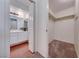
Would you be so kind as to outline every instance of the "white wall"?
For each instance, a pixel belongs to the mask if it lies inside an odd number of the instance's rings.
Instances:
[[[18,0],[11,0],[10,2],[10,6],[12,6],[23,9],[25,11],[29,11],[28,6],[27,4],[24,4]],[[16,9],[16,11],[17,11],[17,10]]]
[[[55,39],[58,40],[70,43],[73,43],[74,45],[74,18],[70,19],[66,19],[60,20],[55,22]]]
[[[55,13],[53,11],[52,12],[50,8],[49,11],[49,12],[53,17],[58,18],[65,17],[66,16],[75,15],[75,10],[74,12],[75,8],[76,7],[72,7],[65,9],[62,11]]]
[[[48,0],[37,0],[38,4],[38,19],[35,20],[38,20],[38,36],[37,41],[38,39],[38,44],[36,45],[38,45],[37,49],[39,50],[37,50],[42,56],[47,57],[48,57],[48,41],[47,37],[48,39],[46,29],[47,28],[48,18],[48,10],[47,6],[48,4]]]
[[[48,28],[48,36],[49,44],[53,39],[54,41],[54,31],[55,27],[54,29],[54,23],[55,23],[53,18],[50,17],[49,19]]]
[[[54,38],[53,39],[62,40],[70,43],[74,43],[74,20],[73,20],[74,18],[73,19],[68,19],[68,18],[67,19],[60,19],[60,20],[58,18],[66,17],[66,16],[74,15],[75,14],[75,11],[74,10],[75,10],[75,7],[74,6],[70,8],[65,9],[64,10],[54,14],[52,12],[50,12],[52,16],[53,15],[58,21],[55,21],[54,27],[56,28],[54,29]],[[49,34],[50,36],[49,40],[51,42],[53,40],[51,39],[51,34]],[[52,26],[50,25],[50,27]],[[67,29],[65,29],[66,27]],[[72,31],[70,32],[70,31]],[[52,28],[51,28],[52,29]],[[51,30],[50,30],[51,31]],[[53,31],[53,30],[52,31]],[[61,35],[60,34],[61,34]]]
[[[10,49],[9,36],[9,0],[0,0],[0,58],[3,57],[9,57],[10,55]]]
[[[70,7],[72,8],[64,9],[64,10],[59,12],[55,14],[57,18],[63,17],[71,15],[74,15],[75,13],[74,9],[75,11],[75,7]]]

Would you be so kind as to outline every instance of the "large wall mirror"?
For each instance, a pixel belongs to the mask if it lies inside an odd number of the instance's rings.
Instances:
[[[22,18],[11,17],[13,18],[10,18],[10,30],[13,31],[28,31],[28,21],[27,20],[23,20]]]
[[[11,32],[22,31],[28,31],[28,25],[29,13],[24,11],[22,8],[19,8],[14,6],[10,6],[10,22],[11,26],[10,24],[10,30]]]

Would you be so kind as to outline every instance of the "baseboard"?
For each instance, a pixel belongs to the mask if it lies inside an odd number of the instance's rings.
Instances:
[[[32,54],[33,54],[36,53],[31,51],[31,50],[28,51]]]
[[[41,54],[37,51],[35,52],[34,53],[34,54],[38,54],[39,55],[43,58],[45,58],[45,57],[41,55],[43,54]]]
[[[49,41],[49,45],[52,41],[57,41],[65,43],[72,45],[74,45],[74,43],[69,42],[61,40],[53,39],[50,43]]]
[[[18,45],[25,43],[28,43],[28,40],[24,40],[26,41],[17,42],[19,43],[11,44],[10,47],[12,47]]]

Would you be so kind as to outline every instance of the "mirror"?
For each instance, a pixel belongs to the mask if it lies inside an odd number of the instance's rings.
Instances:
[[[11,23],[10,27],[11,25],[10,29],[12,30],[16,30],[17,28],[17,19],[10,18],[10,23]]]
[[[19,18],[13,17],[15,18],[10,18],[10,25],[11,23],[10,28],[11,31],[17,31],[15,30],[22,31],[28,31],[28,21],[26,20],[21,19],[23,18]]]
[[[11,32],[22,31],[28,31],[28,23],[29,15],[28,11],[26,12],[22,9],[12,6],[10,8],[10,25],[11,23],[10,28]]]

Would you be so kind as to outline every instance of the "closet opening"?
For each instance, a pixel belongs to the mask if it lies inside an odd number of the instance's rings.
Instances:
[[[49,2],[49,16],[48,31],[48,35],[49,47],[48,45],[49,49],[48,53],[50,58],[76,58],[77,56],[76,49],[75,51],[74,39],[75,41],[74,36],[74,31],[75,17],[75,0],[48,0]]]

